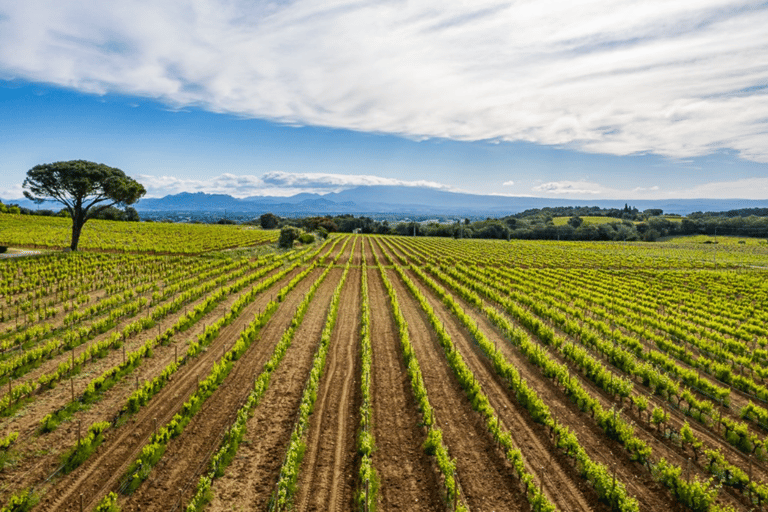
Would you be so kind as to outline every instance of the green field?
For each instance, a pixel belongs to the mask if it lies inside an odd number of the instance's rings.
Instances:
[[[585,224],[599,224],[618,223],[622,222],[622,219],[618,219],[613,217],[595,216],[583,216],[585,217],[580,217]],[[565,216],[561,217],[553,217],[553,225],[558,226],[566,225],[570,217]]]
[[[286,251],[275,248],[277,232],[233,226],[89,221],[79,252],[46,251],[37,257],[0,260],[0,478],[0,504],[14,510],[71,510],[104,510],[206,510],[263,510],[320,509],[333,502],[338,510],[408,510],[416,502],[430,510],[522,510],[598,510],[700,510],[706,512],[749,510],[768,500],[768,271],[768,243],[726,238],[689,237],[653,243],[518,241],[340,234]],[[9,245],[59,247],[67,244],[67,219],[0,216],[0,238]]]
[[[264,231],[260,227],[237,225],[123,222],[92,219],[83,226],[79,247],[83,250],[96,250],[122,252],[139,252],[181,254],[195,254],[232,248],[253,246],[276,241],[279,234],[276,230]],[[68,218],[5,214],[0,214],[0,246],[49,249],[61,249],[70,246],[72,221]]]

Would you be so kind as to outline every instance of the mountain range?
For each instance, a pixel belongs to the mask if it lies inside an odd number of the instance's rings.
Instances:
[[[237,198],[223,194],[189,193],[185,192],[160,198],[144,198],[133,206],[140,212],[203,211],[259,214],[269,212],[279,215],[321,215],[389,213],[398,214],[423,215],[482,216],[499,217],[521,212],[528,209],[561,206],[598,206],[602,208],[623,208],[626,203],[641,210],[657,208],[669,213],[685,215],[697,211],[725,211],[734,209],[768,207],[768,200],[718,199],[615,200],[582,200],[459,193],[435,189],[399,186],[364,186],[326,195],[303,193],[288,197],[260,196]],[[2,201],[33,209],[39,207],[25,199]],[[59,203],[42,204],[41,208],[60,209]]]

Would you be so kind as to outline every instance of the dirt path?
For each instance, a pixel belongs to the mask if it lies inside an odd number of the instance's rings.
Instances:
[[[142,383],[157,376],[177,356],[181,357],[186,353],[188,340],[193,340],[203,331],[205,325],[222,316],[241,295],[247,293],[248,287],[239,293],[228,297],[186,331],[175,335],[171,343],[153,348],[153,356],[142,361],[141,365],[103,394],[99,401],[75,413],[71,419],[64,422],[53,432],[41,435],[35,433],[42,416],[67,404],[71,398],[71,389],[69,383],[61,384],[29,405],[23,414],[16,415],[11,424],[26,439],[19,465],[4,470],[4,481],[9,484],[9,490],[29,486],[41,481],[53,472],[59,465],[60,454],[71,448],[76,441],[77,426],[79,421],[85,428],[97,421],[111,421],[136,387],[137,380]],[[122,351],[114,351],[105,358],[95,362],[96,366],[75,377],[75,393],[79,394],[90,379],[99,376],[103,371],[120,363],[122,359]],[[300,270],[296,269],[273,286],[244,310],[231,328],[239,329],[266,305],[272,292],[285,284]],[[154,331],[140,334],[137,340],[125,349],[137,348],[150,337],[156,335]],[[221,356],[221,342],[215,341],[209,349],[210,354]],[[163,328],[167,328],[179,318],[180,312],[158,324]],[[197,358],[208,359],[210,365],[213,359],[204,354]],[[189,371],[185,366],[178,370],[180,374]],[[205,366],[203,371],[207,372],[210,366]]]
[[[205,300],[205,294],[182,307],[181,311],[167,315],[157,321],[155,327],[143,330],[125,340],[123,344],[124,349],[111,348],[106,350],[106,356],[101,358],[95,357],[81,363],[79,371],[71,378],[74,382],[76,393],[80,393],[90,380],[117,364],[123,358],[123,351],[130,352],[136,350],[147,341],[174,324],[186,310]],[[113,329],[96,336],[82,345],[69,351],[64,351],[47,360],[24,376],[24,381],[34,381],[44,374],[55,372],[60,364],[68,362],[72,357],[76,357],[89,347],[98,343],[121,331],[125,326],[151,314],[155,309],[174,300],[177,294],[160,303],[146,307],[131,317],[119,320]],[[22,407],[12,419],[0,423],[2,429],[14,429],[25,433],[29,430],[24,423],[31,418],[39,419],[45,414],[61,406],[56,398],[48,399],[52,395],[61,399],[63,386],[59,385],[52,389],[41,389],[33,398],[30,403]],[[40,401],[44,402],[43,406],[38,405]],[[21,423],[14,421],[20,418]],[[65,381],[59,384],[69,384]],[[58,387],[59,393],[54,392]]]
[[[214,511],[248,510],[266,510],[268,501],[274,489],[296,418],[301,397],[326,318],[331,296],[342,274],[343,269],[333,269],[317,292],[282,362],[272,375],[270,386],[252,417],[247,424],[247,431],[239,448],[237,455],[222,477],[215,482],[212,489],[214,496],[207,510]],[[273,346],[283,334],[287,324],[263,332],[263,339]]]
[[[133,510],[167,512],[174,509],[179,499],[178,490],[183,489],[187,499],[217,446],[221,435],[227,427],[234,422],[236,412],[242,406],[253,387],[254,380],[272,354],[279,336],[275,336],[275,343],[265,343],[263,338],[254,343],[237,363],[228,377],[205,403],[202,409],[180,436],[169,443],[166,454],[153,471],[152,475],[134,494],[123,501],[123,511]],[[308,339],[318,339],[325,319],[325,313],[335,285],[334,273],[330,273],[319,287],[301,326],[310,329]],[[271,322],[263,329],[282,333],[290,322],[289,318],[284,322]],[[319,268],[304,281],[308,287],[319,274]],[[295,307],[283,310],[287,317],[295,312]],[[296,304],[304,297],[294,293]]]
[[[634,380],[634,391],[648,400],[650,412],[655,407],[666,409],[671,419],[665,424],[665,431],[679,432],[685,422],[688,422],[696,437],[704,443],[704,449],[720,449],[728,461],[739,467],[747,467],[752,463],[753,477],[756,481],[768,482],[768,463],[755,459],[750,461],[750,456],[731,445],[719,434],[708,427],[687,416],[678,408],[652,392],[650,388]],[[688,459],[693,461],[693,467],[705,481],[712,475],[704,468],[708,463],[704,458],[697,460],[691,452],[674,443],[667,435],[648,424],[648,411],[641,418],[635,408],[625,408],[624,414],[635,423],[638,435],[653,447],[662,446],[664,448],[654,448],[654,453],[658,455],[662,449],[666,452],[662,455],[682,467],[686,466]],[[725,485],[718,494],[724,501],[727,493],[734,502],[747,506],[747,499],[740,493]],[[583,384],[594,390],[594,394],[608,401],[612,398],[588,381]],[[723,407],[720,412],[736,421],[742,421],[736,412],[729,408]],[[573,365],[558,354],[549,351],[554,357],[573,368]],[[572,341],[571,337],[554,326],[556,334]],[[585,347],[595,358],[602,359],[602,356],[590,347]],[[618,374],[624,374],[619,370],[605,361],[606,366]]]
[[[577,435],[581,444],[594,459],[611,467],[615,464],[617,477],[626,485],[629,492],[637,498],[643,510],[684,510],[666,488],[654,480],[646,468],[630,460],[625,449],[619,444],[609,439],[593,420],[580,411],[549,379],[543,379],[539,369],[527,361],[517,348],[511,345],[486,318],[454,295],[454,297],[490,338],[496,340],[497,345],[508,360],[514,364],[529,383],[540,381],[541,385],[535,387],[541,397],[548,405],[560,422],[572,428]],[[636,435],[653,448],[653,460],[663,457],[676,464],[685,467],[688,454],[678,447],[673,446],[654,429],[649,426],[647,420],[641,420],[635,412],[625,409],[622,413],[625,417],[634,422]],[[590,381],[582,376],[577,368],[558,353],[541,342],[513,319],[508,317],[511,322],[525,332],[556,360],[569,366],[571,375],[579,379],[583,387],[608,410],[613,406],[621,410],[621,405]],[[645,393],[651,403],[661,399]],[[705,480],[711,476],[701,470],[699,476]],[[727,501],[729,493],[720,491],[721,497]],[[643,387],[635,384],[635,390],[643,394]]]
[[[356,432],[359,422],[360,392],[360,335],[361,269],[350,268],[341,296],[339,314],[331,340],[325,369],[311,417],[306,450],[299,477],[296,510],[301,511],[334,511],[341,512],[354,509],[354,492],[357,484],[356,457]],[[359,251],[355,251],[356,256],[359,260]]]
[[[380,479],[379,500],[380,510],[387,511],[402,510],[443,512],[445,508],[441,496],[442,489],[432,462],[422,449],[422,445],[426,438],[426,430],[418,427],[420,418],[400,351],[400,343],[391,312],[389,299],[377,269],[372,267],[368,272],[371,312],[371,338],[373,354],[372,358],[373,430],[377,448],[373,455],[373,464]]]
[[[98,453],[76,471],[62,479],[41,503],[41,509],[75,510],[75,497],[84,492],[87,504],[99,499],[109,490],[115,488],[128,466],[136,457],[154,430],[155,418],[158,426],[166,424],[197,387],[198,378],[204,378],[212,366],[236,340],[242,328],[242,323],[238,321],[226,327],[205,353],[180,369],[168,385],[123,426],[110,433]],[[288,296],[269,323],[290,322],[293,311],[287,311],[300,301],[317,272],[317,270],[304,279]],[[249,314],[248,321],[253,318],[253,314],[269,300],[268,294],[264,294],[260,301],[254,302],[245,314]],[[251,352],[257,345],[263,350],[261,341],[256,340],[251,348]]]
[[[537,477],[537,481],[542,487],[549,500],[561,510],[575,511],[579,510],[586,511],[600,509],[596,494],[592,492],[567,458],[561,454],[543,426],[533,422],[528,413],[508,392],[508,387],[497,375],[489,361],[471,341],[471,335],[447,309],[429,288],[425,286],[413,272],[406,271],[407,275],[420,289],[429,302],[467,364],[472,371],[499,417],[503,429],[511,432],[515,443],[522,452],[529,472]],[[537,379],[529,380],[529,384],[538,391],[544,384]],[[498,345],[504,341],[490,337]],[[554,403],[544,397],[540,394],[545,403]]]
[[[511,466],[486,433],[485,427],[479,414],[474,411],[449,367],[435,334],[419,305],[406,289],[394,271],[388,271],[388,277],[395,287],[403,314],[408,324],[413,347],[420,365],[428,395],[443,434],[443,438],[452,457],[456,458],[458,477],[462,487],[463,495],[473,512],[498,511],[528,510],[528,504]]]

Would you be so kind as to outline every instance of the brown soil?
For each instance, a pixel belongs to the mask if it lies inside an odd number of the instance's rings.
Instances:
[[[332,293],[343,271],[339,269],[333,269],[318,290],[292,343],[279,367],[273,373],[270,386],[247,425],[247,430],[236,457],[221,478],[214,483],[213,490],[214,498],[207,510],[266,510],[267,504],[274,489],[296,419],[300,400],[325,321]],[[271,347],[275,345],[290,321],[289,317],[285,323],[263,332],[261,340]]]
[[[155,377],[177,356],[181,357],[186,353],[188,341],[195,340],[205,327],[223,315],[240,296],[247,292],[248,288],[235,295],[230,296],[186,331],[175,336],[171,343],[165,346],[156,346],[153,350],[153,357],[144,359],[139,367],[103,394],[99,401],[73,415],[72,419],[65,421],[53,432],[41,435],[35,434],[42,416],[67,404],[71,399],[70,383],[66,382],[43,394],[23,409],[23,414],[16,414],[9,422],[10,430],[20,432],[24,441],[20,463],[14,467],[4,469],[4,481],[13,483],[11,488],[21,488],[40,482],[53,472],[59,465],[60,454],[70,449],[76,441],[77,430],[79,421],[84,431],[90,425],[97,421],[111,421],[136,387],[136,382],[142,383]],[[82,372],[73,378],[76,395],[80,393],[90,380],[122,361],[122,350],[115,350],[103,359],[94,361]],[[254,302],[241,316],[244,320],[235,322],[239,329],[245,321],[249,321],[252,316],[244,316],[250,311],[258,312],[268,302],[271,292],[267,291],[262,297],[258,297]],[[130,352],[157,334],[153,331],[143,332],[128,341],[126,351]],[[183,312],[183,310],[162,320],[158,325],[163,329],[170,327]],[[275,290],[287,283],[300,270],[295,270],[271,287]],[[215,341],[208,352],[221,357],[221,348],[213,349],[220,346]],[[183,366],[178,372],[188,371]]]
[[[631,461],[621,445],[609,439],[587,414],[582,412],[564,396],[561,390],[547,379],[543,379],[538,368],[527,362],[526,358],[510,345],[487,319],[454,295],[464,309],[490,338],[494,340],[510,362],[514,363],[523,376],[531,383],[537,379],[543,383],[534,387],[553,412],[558,421],[571,427],[577,435],[582,446],[598,461],[610,467],[615,464],[617,477],[627,485],[627,490],[639,500],[642,509],[648,508],[654,510],[664,508],[671,510],[685,510],[662,485],[654,481],[648,470],[639,464]],[[647,422],[647,413],[644,420],[638,417],[635,411],[625,408],[623,414],[634,422],[636,434],[653,449],[653,461],[662,457],[682,467],[686,467],[687,460],[692,454],[672,444]],[[540,345],[555,359],[569,366],[572,377],[579,378],[583,387],[607,409],[615,406],[618,410],[622,407],[614,398],[582,376],[576,368],[557,353],[539,341]],[[636,384],[635,390],[646,395],[650,403],[663,407],[663,400],[650,394],[648,390]],[[711,476],[703,471],[701,465],[693,465],[692,470],[698,469],[700,478],[706,480]],[[739,501],[726,492],[720,491],[720,496],[728,502]],[[520,329],[526,331],[531,338],[538,341],[534,335],[509,318]],[[551,389],[549,393],[542,393],[545,388]],[[561,405],[565,400],[567,408]],[[725,447],[729,452],[734,449]],[[677,427],[682,426],[682,420]]]
[[[371,313],[371,335],[373,354],[372,360],[373,428],[376,445],[373,460],[380,482],[379,500],[380,510],[441,511],[445,509],[442,499],[442,486],[437,477],[437,470],[429,456],[424,453],[422,446],[426,438],[426,429],[418,427],[421,418],[415,402],[401,353],[400,342],[393,319],[389,300],[377,268],[371,268],[368,273]]]
[[[561,510],[596,510],[601,508],[594,493],[580,476],[569,460],[557,450],[553,440],[542,425],[534,423],[525,409],[517,403],[504,382],[498,377],[489,361],[471,340],[471,336],[459,322],[442,304],[438,298],[411,273],[407,272],[410,279],[420,288],[422,293],[428,300],[470,369],[481,384],[483,390],[499,417],[502,428],[512,433],[515,443],[525,458],[528,472],[536,476],[549,500]],[[538,390],[547,385],[535,379],[528,381],[546,403],[552,403],[551,396]],[[497,345],[504,342],[493,338]]]
[[[472,511],[511,510],[527,510],[529,505],[512,468],[487,433],[480,415],[473,410],[468,400],[449,367],[433,330],[417,302],[411,296],[393,271],[388,271],[388,277],[395,287],[403,314],[408,324],[412,344],[421,368],[429,399],[435,413],[436,421],[443,432],[443,438],[451,456],[456,458],[457,473],[462,489],[462,495]]]
[[[298,304],[313,281],[319,274],[316,269],[303,282],[303,291],[297,289],[292,292],[293,300],[287,300],[280,309],[281,315],[276,314],[264,329],[261,338],[254,343],[239,360],[228,377],[207,401],[194,420],[179,437],[169,442],[166,454],[153,471],[151,476],[133,495],[122,501],[122,510],[163,511],[173,510],[179,499],[179,490],[188,498],[218,445],[220,437],[228,426],[234,422],[236,412],[244,403],[252,389],[255,378],[271,356],[279,336],[274,336],[275,344],[265,340],[266,330],[282,333],[287,327]],[[334,285],[332,272],[318,289],[302,325],[309,329],[316,328],[308,338],[313,339],[313,334],[322,330],[323,318],[317,319],[326,310],[323,306],[329,303]],[[181,510],[186,505],[182,501]]]
[[[295,503],[297,511],[344,511],[354,509],[354,493],[357,481],[356,432],[359,421],[360,395],[360,317],[354,313],[360,311],[360,287],[361,271],[351,267],[340,298],[339,314],[331,339],[325,368],[321,379],[306,441],[307,447],[301,469]]]
[[[110,433],[98,453],[77,470],[59,481],[41,504],[44,510],[55,503],[55,510],[75,509],[75,497],[84,492],[86,503],[94,503],[109,490],[114,489],[130,463],[134,460],[154,430],[155,421],[159,427],[167,423],[196,388],[199,378],[204,378],[212,366],[237,339],[244,325],[238,321],[225,327],[206,352],[183,367],[175,374],[171,382],[123,426]],[[278,323],[281,318],[294,313],[285,311],[300,300],[297,296],[305,291],[315,270],[289,295],[269,323]],[[250,320],[269,301],[269,292],[265,294],[244,311],[241,318]],[[240,359],[220,390],[225,389],[246,357]],[[251,347],[247,354],[264,345],[257,340]],[[212,396],[206,403],[210,403]]]

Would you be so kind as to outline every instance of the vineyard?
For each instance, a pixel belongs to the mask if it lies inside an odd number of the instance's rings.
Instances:
[[[82,233],[85,252],[0,261],[0,505],[3,511],[394,510],[437,511],[720,511],[764,509],[768,496],[768,249],[762,244],[513,242],[336,234],[319,243],[280,252],[259,245],[275,239],[274,233],[229,226],[182,226],[95,222]],[[49,232],[37,245],[60,247],[67,234]],[[24,232],[3,231],[12,244],[31,246]],[[219,250],[257,246],[248,252]]]
[[[215,250],[252,246],[277,241],[278,231],[266,231],[250,226],[205,224],[126,222],[92,219],[83,226],[79,249],[127,253],[141,252],[146,253],[195,255]],[[47,249],[62,249],[70,246],[72,222],[69,218],[24,215],[2,214],[2,229],[0,233],[0,245]]]

